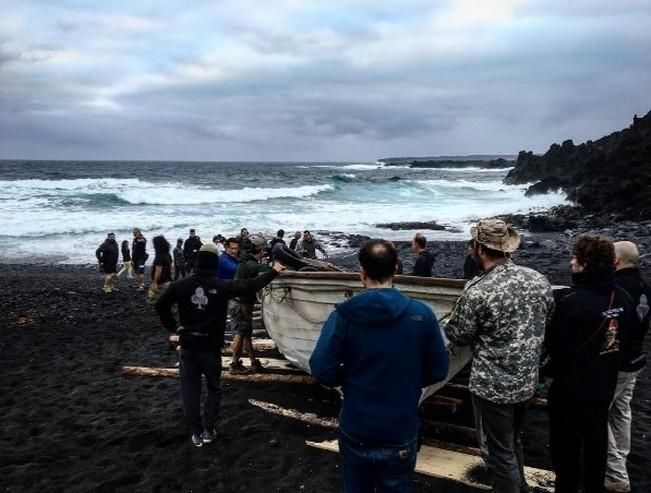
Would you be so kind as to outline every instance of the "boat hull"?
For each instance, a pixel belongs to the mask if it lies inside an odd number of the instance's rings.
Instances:
[[[293,364],[309,373],[309,359],[315,347],[323,326],[337,303],[340,303],[364,289],[357,274],[328,272],[290,272],[276,279],[262,291],[262,313],[265,327],[281,353]],[[395,276],[393,286],[407,296],[421,301],[428,305],[439,320],[448,315],[463,290],[464,281],[450,279],[422,278],[407,276]],[[469,347],[458,347],[450,343],[442,332],[450,358],[449,372],[445,380],[424,389],[422,399],[434,393],[459,372],[471,360],[471,352]]]

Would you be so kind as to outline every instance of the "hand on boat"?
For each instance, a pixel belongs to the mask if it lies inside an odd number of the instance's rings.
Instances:
[[[280,273],[286,270],[286,266],[278,261],[274,261],[272,267],[277,273]]]

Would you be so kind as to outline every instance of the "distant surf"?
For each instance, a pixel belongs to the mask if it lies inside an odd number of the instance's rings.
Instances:
[[[271,236],[279,227],[288,231],[317,230],[322,240],[329,241],[328,232],[352,233],[406,240],[414,232],[377,229],[377,223],[408,221],[435,221],[449,226],[449,230],[426,232],[433,239],[463,239],[467,237],[467,224],[476,217],[550,207],[565,202],[561,193],[524,197],[525,186],[508,186],[501,182],[507,170],[462,168],[444,169],[423,169],[367,163],[240,163],[108,162],[30,162],[0,161],[0,261],[29,260],[35,250],[72,263],[94,263],[94,251],[108,231],[114,231],[120,240],[131,238],[131,228],[138,226],[148,238],[163,233],[170,241],[187,235],[187,230],[193,226],[206,242],[215,234],[234,235],[242,227]]]

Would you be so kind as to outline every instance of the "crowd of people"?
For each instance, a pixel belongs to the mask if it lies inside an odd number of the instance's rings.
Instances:
[[[146,287],[144,275],[146,263],[149,257],[147,250],[147,241],[139,228],[133,228],[133,241],[123,240],[119,248],[113,232],[108,233],[106,240],[95,250],[100,270],[105,275],[103,289],[107,293],[119,290],[115,282],[125,273],[129,279],[135,277],[138,290],[144,291]],[[154,299],[173,281],[191,274],[196,270],[197,257],[203,243],[194,229],[190,229],[188,239],[178,238],[174,249],[162,234],[152,239],[155,254],[149,291],[150,296]],[[297,259],[317,259],[317,251],[321,252],[322,258],[328,259],[327,251],[308,229],[302,233],[296,232],[289,246],[284,241],[284,230],[280,229],[264,250],[265,257],[271,260],[275,251]],[[239,235],[227,238],[220,234],[214,236],[212,240],[219,256],[228,252],[230,244],[231,252],[217,268],[216,275],[223,279],[231,279],[239,260],[238,255],[249,251],[252,238],[265,238],[261,235],[251,235],[246,228],[241,228]],[[117,269],[122,254],[122,268]]]
[[[394,276],[402,271],[394,244],[383,240],[369,240],[359,250],[360,278],[366,290],[336,306],[323,328],[309,364],[314,378],[327,385],[341,387],[344,395],[340,419],[339,442],[346,492],[409,491],[419,443],[419,401],[422,388],[445,379],[448,371],[448,356],[441,332],[456,346],[470,346],[473,354],[469,384],[479,445],[496,493],[520,493],[529,491],[524,475],[522,433],[529,402],[539,387],[541,375],[551,380],[548,396],[551,456],[558,493],[630,492],[626,463],[631,441],[631,401],[637,376],[646,363],[642,344],[649,327],[649,287],[639,275],[639,251],[634,243],[588,234],[576,238],[570,263],[573,286],[554,290],[543,274],[512,262],[511,255],[520,245],[520,235],[500,219],[486,219],[472,227],[464,272],[473,274],[442,328],[428,306],[405,296],[392,287]],[[172,340],[179,339],[182,399],[195,447],[214,441],[219,412],[221,361],[219,353],[224,342],[227,314],[238,323],[230,372],[245,371],[240,359],[243,349],[249,353],[252,370],[260,369],[251,344],[251,320],[255,293],[286,269],[280,258],[285,249],[309,258],[322,248],[309,232],[297,233],[287,246],[281,229],[271,243],[243,229],[239,236],[203,245],[192,229],[186,242],[179,241],[171,259],[167,242],[161,235],[153,239],[155,256],[151,287],[159,294],[154,305]],[[97,254],[107,278],[105,289],[114,289],[118,249],[111,233]],[[418,233],[411,242],[416,258],[413,275],[431,276],[433,257],[426,249],[426,239]],[[131,259],[138,276],[147,258],[143,235],[135,228]],[[201,419],[200,402],[202,373],[209,391]],[[173,262],[176,277],[192,274],[171,283]],[[263,264],[265,254],[275,261]]]

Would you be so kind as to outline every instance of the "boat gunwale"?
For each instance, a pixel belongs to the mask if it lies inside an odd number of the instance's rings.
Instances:
[[[359,273],[343,272],[315,272],[309,271],[305,272],[293,271],[285,271],[273,281],[294,280],[335,280],[356,281],[361,283]],[[393,277],[393,285],[414,285],[430,287],[442,287],[463,288],[467,281],[462,279],[431,277],[425,277],[398,275]]]

